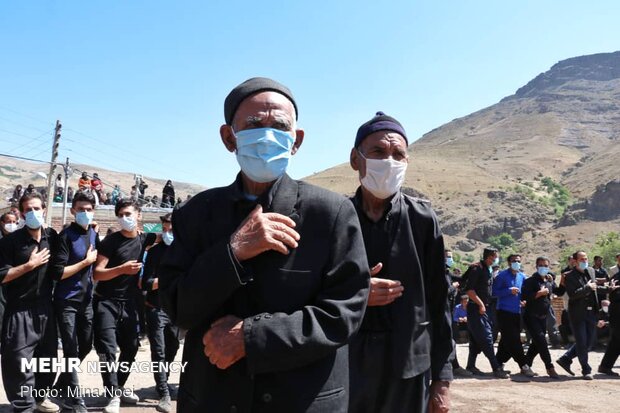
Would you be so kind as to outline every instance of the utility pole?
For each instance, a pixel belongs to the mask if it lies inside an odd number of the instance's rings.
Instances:
[[[65,179],[63,192],[63,196],[62,219],[62,226],[66,225],[66,215],[67,217],[66,210],[67,206],[68,186],[69,178],[72,173],[71,169],[69,165],[69,158],[67,157],[64,165],[63,166]]]
[[[49,173],[48,177],[47,194],[47,209],[46,222],[47,226],[51,226],[52,216],[52,204],[54,196],[54,190],[56,162],[58,156],[58,152],[59,142],[61,134],[60,133],[62,126],[59,120],[57,120],[56,123],[53,142],[51,160]]]

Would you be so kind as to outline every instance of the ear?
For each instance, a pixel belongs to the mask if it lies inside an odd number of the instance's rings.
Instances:
[[[295,132],[295,141],[292,148],[291,155],[295,155],[301,145],[302,145],[305,134],[305,133],[303,129],[297,129]]]
[[[350,164],[353,170],[358,171],[359,173],[359,177],[362,178],[365,176],[365,163],[359,153],[357,149],[355,147],[351,149],[350,158]]]
[[[76,214],[76,210],[73,208],[72,209],[71,207],[70,212],[74,217]]]
[[[221,139],[224,145],[229,152],[236,152],[236,139],[232,131],[232,126],[224,124],[220,128],[220,133]]]

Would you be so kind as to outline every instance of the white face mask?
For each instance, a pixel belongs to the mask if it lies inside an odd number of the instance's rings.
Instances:
[[[609,309],[609,307],[607,306],[603,306],[601,307],[603,312],[608,313]]]
[[[385,199],[396,193],[400,188],[404,180],[408,163],[397,161],[391,158],[385,159],[368,159],[359,151],[357,152],[366,160],[366,174],[360,181],[363,186],[376,197],[380,199]]]
[[[7,233],[11,233],[17,230],[18,228],[18,224],[16,223],[6,223],[8,224],[4,224],[4,229]]]
[[[131,216],[127,217],[124,217],[118,218],[118,222],[121,228],[126,231],[133,231],[136,226],[136,220]]]

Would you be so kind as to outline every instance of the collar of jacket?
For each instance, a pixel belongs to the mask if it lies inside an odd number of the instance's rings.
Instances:
[[[248,201],[245,197],[243,190],[242,174],[239,173],[227,192],[232,202],[243,202],[243,201],[260,203],[263,207],[263,212],[276,212],[291,217],[295,220],[296,205],[298,201],[299,190],[299,186],[298,182],[292,179],[286,174],[283,175],[275,181],[269,190],[259,196],[256,201]]]

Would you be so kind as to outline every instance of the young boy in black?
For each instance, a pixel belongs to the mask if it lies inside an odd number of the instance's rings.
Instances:
[[[145,249],[157,241],[157,237],[154,233],[148,234],[138,232],[138,223],[141,218],[140,208],[136,201],[131,199],[124,199],[115,204],[115,212],[121,230],[106,237],[100,244],[93,278],[98,281],[93,298],[93,306],[95,317],[95,348],[102,362],[116,362],[116,345],[120,348],[119,362],[133,363],[138,347],[138,319],[134,298],[138,283],[138,275],[142,266],[141,257]],[[120,411],[120,403],[136,404],[140,399],[134,394],[121,390],[128,378],[129,372],[102,371],[103,382],[109,395],[113,396],[104,410],[107,413],[116,413]]]

